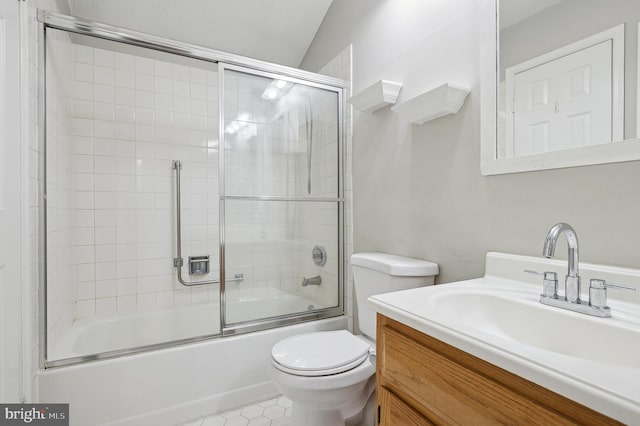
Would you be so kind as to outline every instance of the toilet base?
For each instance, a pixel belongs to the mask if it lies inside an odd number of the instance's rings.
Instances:
[[[370,426],[376,424],[376,393],[374,388],[374,391],[371,395],[365,407],[361,413],[358,423],[352,423],[349,421],[346,422],[346,426]]]
[[[374,424],[375,412],[375,375],[366,382],[364,389],[358,393],[358,396],[345,404],[333,407],[318,407],[324,404],[318,404],[296,401],[295,395],[292,399],[292,407],[291,424],[297,426],[369,426]]]
[[[345,421],[345,426],[370,426],[375,425],[376,403],[376,393],[374,387],[374,391],[369,398],[363,410],[357,415]]]

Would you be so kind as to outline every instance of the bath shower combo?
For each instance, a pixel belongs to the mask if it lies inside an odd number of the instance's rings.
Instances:
[[[301,332],[347,328],[344,312],[345,255],[343,161],[343,106],[345,82],[339,79],[50,12],[38,11],[43,93],[40,151],[41,225],[41,366],[40,394],[43,400],[71,399],[77,406],[92,406],[93,392],[74,393],[73,389],[93,389],[89,381],[104,383],[102,393],[116,395],[121,391],[116,377],[127,377],[136,394],[153,395],[153,400],[134,408],[119,400],[110,401],[101,414],[77,414],[79,422],[108,422],[131,418],[180,420],[180,410],[228,408],[248,398],[272,395],[274,391],[262,358],[279,339]],[[188,365],[192,369],[173,376],[171,385],[157,383],[161,365]],[[262,95],[275,82],[285,82],[287,90],[272,98]],[[316,263],[316,246],[322,248],[322,262]],[[239,354],[231,360],[225,353]]]

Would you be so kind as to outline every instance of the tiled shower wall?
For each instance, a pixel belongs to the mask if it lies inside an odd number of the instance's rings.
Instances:
[[[353,305],[354,301],[353,280],[350,263],[350,257],[353,252],[352,225],[352,182],[351,178],[352,138],[352,107],[345,103],[343,118],[344,152],[343,174],[344,184],[344,240],[345,254],[344,258],[345,278],[345,308],[348,319],[349,329],[353,331]],[[352,47],[350,45],[317,72],[326,75],[344,80],[346,85],[345,98],[349,98],[351,94],[352,80]],[[314,223],[319,223],[325,226],[330,218],[325,212],[324,219],[316,219],[320,222],[308,221],[304,231],[310,243],[330,244],[330,240],[323,240],[322,234],[318,234],[318,228]],[[313,276],[318,274],[320,269],[311,262],[310,255],[303,250],[301,262],[305,276]],[[319,293],[318,297],[325,299],[331,297],[331,288],[327,287],[314,289]],[[338,258],[329,254],[327,263],[338,263]],[[317,157],[319,162],[328,160],[328,154],[321,154]],[[329,270],[334,269],[322,268]],[[314,214],[322,214],[318,212]]]
[[[175,252],[175,174],[171,160],[182,160],[183,252],[185,263],[183,278],[193,280],[187,273],[187,255],[211,254],[211,272],[197,279],[217,279],[218,225],[218,78],[215,65],[206,63],[189,66],[152,58],[149,52],[141,51],[131,54],[77,44],[74,48],[73,127],[73,198],[76,250],[75,319],[153,310],[159,308],[218,300],[218,286],[187,288],[177,283],[172,260]]]

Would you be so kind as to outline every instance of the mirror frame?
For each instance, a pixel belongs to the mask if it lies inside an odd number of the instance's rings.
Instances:
[[[498,24],[499,0],[482,0],[480,29],[481,33],[481,77],[480,81],[481,95],[481,173],[485,176],[592,165],[640,160],[640,139],[629,139],[603,144],[552,152],[517,157],[503,158],[497,158],[497,99],[499,60],[499,29]],[[640,81],[640,54],[638,54],[638,75],[634,76]],[[640,101],[640,84],[638,84],[638,98]],[[638,41],[638,49],[640,53],[640,31]],[[640,107],[637,118],[640,126]]]

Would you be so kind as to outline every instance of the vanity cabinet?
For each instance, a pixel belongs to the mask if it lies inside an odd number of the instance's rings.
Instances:
[[[377,323],[377,424],[389,426],[408,425],[454,424],[467,425],[515,424],[568,425],[572,424],[589,425],[615,425],[620,423],[573,401],[416,330],[382,315],[378,314]]]

